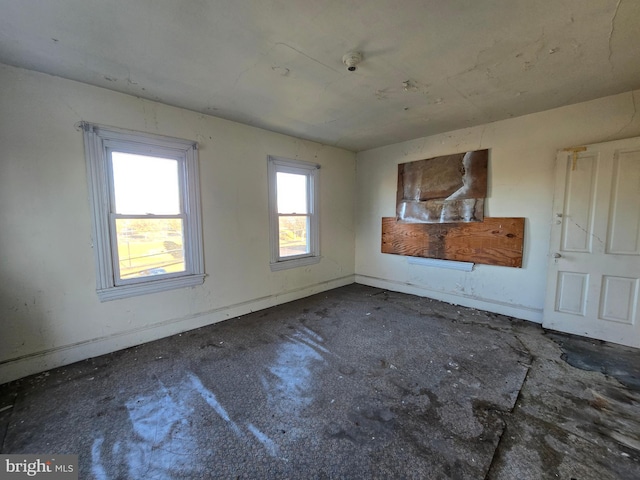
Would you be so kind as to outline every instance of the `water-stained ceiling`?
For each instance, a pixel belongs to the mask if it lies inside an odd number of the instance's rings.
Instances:
[[[183,0],[0,0],[0,63],[27,68],[303,138],[358,151],[436,133],[476,125],[640,88],[640,2],[636,0],[294,0]],[[341,59],[349,51],[361,52],[363,59],[355,72],[349,72]]]

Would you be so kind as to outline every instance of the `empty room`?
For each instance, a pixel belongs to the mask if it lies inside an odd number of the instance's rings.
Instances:
[[[640,475],[640,4],[635,0],[404,0],[336,1],[0,0],[0,478],[163,479],[638,479]]]

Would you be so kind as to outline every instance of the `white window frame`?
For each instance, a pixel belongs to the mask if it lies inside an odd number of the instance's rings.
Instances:
[[[316,164],[302,161],[269,156],[268,161],[270,232],[270,240],[271,252],[270,267],[272,271],[276,271],[310,265],[320,262],[319,209],[319,172],[320,166]],[[300,255],[281,257],[279,245],[279,216],[277,202],[277,172],[307,175],[307,201],[309,218],[307,236],[309,244],[309,252]]]
[[[96,290],[100,300],[105,301],[202,284],[205,276],[204,268],[197,143],[192,141],[92,124],[82,122],[91,209],[93,220],[93,235],[96,269]],[[115,214],[113,194],[113,179],[109,159],[109,151],[115,151],[174,159],[178,161],[179,171],[181,213],[177,215],[168,217],[180,217],[183,221],[183,242],[185,266],[185,272],[163,274],[129,280],[118,280],[118,260],[115,245]],[[161,215],[156,218],[166,217]]]

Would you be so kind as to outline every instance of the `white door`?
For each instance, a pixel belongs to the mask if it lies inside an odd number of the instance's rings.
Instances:
[[[556,181],[543,327],[640,348],[640,322],[638,310],[640,279],[640,137],[561,151],[557,158]]]

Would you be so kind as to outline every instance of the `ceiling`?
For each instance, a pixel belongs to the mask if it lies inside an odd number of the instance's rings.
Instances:
[[[295,136],[357,151],[512,117],[640,88],[640,2],[636,0],[187,0],[0,0],[0,63],[27,68]],[[348,51],[361,51],[363,59],[355,72],[348,72],[341,59]]]

